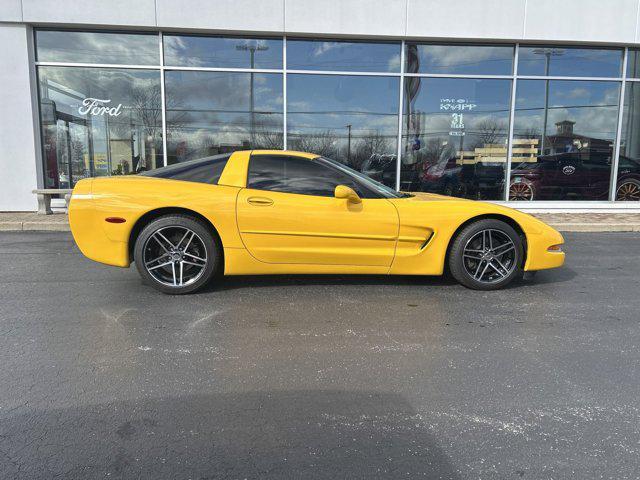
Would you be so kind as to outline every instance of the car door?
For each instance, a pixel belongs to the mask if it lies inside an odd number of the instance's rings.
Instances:
[[[247,187],[239,192],[237,199],[237,214],[238,226],[243,243],[253,257],[265,263],[377,266],[390,266],[393,258],[398,231],[398,214],[391,202],[368,190],[355,179],[319,160],[285,155],[252,155],[248,170]],[[345,185],[354,189],[362,198],[362,203],[352,203],[347,200],[333,197],[336,185]]]

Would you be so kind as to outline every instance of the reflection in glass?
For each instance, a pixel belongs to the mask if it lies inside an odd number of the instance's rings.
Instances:
[[[37,60],[41,62],[60,62],[132,65],[160,65],[158,34],[134,34],[128,33],[62,31],[36,30],[36,48]]]
[[[70,188],[81,178],[114,174],[126,174],[155,168],[162,165],[162,137],[160,75],[158,71],[97,68],[58,67],[38,67],[38,73],[42,132],[45,162],[45,183],[47,188]]]
[[[631,78],[640,78],[640,50],[636,49],[628,49],[627,70],[627,76]]]
[[[287,79],[287,114],[288,148],[314,153],[335,159],[356,169],[389,186],[395,187],[399,88],[399,79],[382,77],[318,75],[288,74]]]
[[[618,164],[616,195],[616,200],[625,201],[640,201],[640,84],[633,82],[627,82],[625,90],[625,95],[621,136],[620,154]]]
[[[503,199],[506,161],[511,81],[498,79],[455,79],[414,77],[405,79],[403,130],[403,149],[401,168],[401,189],[405,191],[426,191],[468,198]]]
[[[359,71],[368,72],[400,72],[400,43],[378,43],[356,42],[312,40],[293,40],[287,39],[287,68],[293,70]]]
[[[518,74],[522,75],[543,76],[541,75],[584,77],[617,77],[621,76],[622,58],[622,49],[575,48],[574,47],[520,46],[518,56]]]
[[[210,156],[215,154],[255,148],[283,149],[283,125],[282,74],[269,74],[224,72],[167,71],[165,75],[167,141],[168,164]]]
[[[620,84],[616,82],[588,81],[572,81],[520,80],[517,85],[517,96],[515,110],[514,139],[510,189],[510,200],[604,200],[608,198],[613,147],[615,140]]]
[[[513,68],[514,47],[510,45],[449,45],[427,44],[406,43],[405,62],[406,62],[405,71],[409,73],[489,75],[511,75]]]
[[[283,53],[282,39],[261,39],[206,36],[174,35],[164,34],[163,39],[164,59],[167,66],[206,67],[235,68],[282,69],[283,65],[282,55]]]
[[[141,175],[153,177],[171,179],[215,185],[219,180],[232,153],[225,153],[169,165],[149,171],[140,173]]]

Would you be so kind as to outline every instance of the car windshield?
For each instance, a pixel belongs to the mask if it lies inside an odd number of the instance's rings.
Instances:
[[[400,198],[411,197],[411,194],[399,192],[371,179],[371,178],[337,161],[324,157],[319,157],[315,160],[329,165],[337,169],[343,173],[352,177],[359,183],[376,192],[385,198]]]

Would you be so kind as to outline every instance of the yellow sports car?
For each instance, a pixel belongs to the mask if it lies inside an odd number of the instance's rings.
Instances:
[[[309,153],[274,150],[238,151],[172,165],[133,176],[85,179],[76,183],[69,206],[70,227],[77,245],[85,256],[98,262],[127,268],[133,260],[143,280],[162,292],[174,294],[190,293],[206,285],[217,272],[226,275],[268,274],[357,274],[442,275],[446,268],[463,286],[487,291],[503,287],[525,272],[560,267],[564,261],[562,234],[531,216],[503,206],[431,194],[397,192],[333,160]]]

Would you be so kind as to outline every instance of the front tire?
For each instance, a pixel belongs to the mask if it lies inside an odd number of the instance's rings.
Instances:
[[[144,281],[163,293],[170,294],[185,294],[194,292],[206,285],[215,274],[221,263],[221,248],[218,240],[202,222],[188,215],[173,214],[160,217],[154,220],[143,229],[137,239],[134,250],[134,260],[138,271]]]
[[[522,267],[524,256],[524,250],[521,238],[513,228],[503,221],[492,219],[487,219],[474,222],[463,229],[454,239],[449,254],[449,268],[452,275],[459,283],[468,288],[479,290],[496,290],[504,287],[517,278],[522,277]]]

